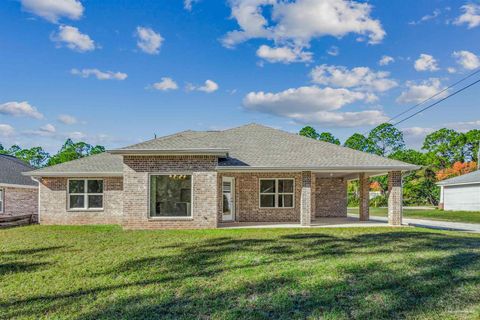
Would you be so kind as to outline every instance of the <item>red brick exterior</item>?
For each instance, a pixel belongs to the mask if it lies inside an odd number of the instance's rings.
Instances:
[[[359,201],[359,218],[361,221],[365,221],[369,220],[369,192],[370,188],[369,181],[368,177],[363,173],[362,172],[359,176],[359,190],[360,194]]]
[[[222,215],[222,190],[221,185],[222,181],[222,177],[235,177],[235,196],[236,212],[235,221],[240,222],[300,222],[300,201],[302,184],[301,183],[301,173],[287,173],[283,172],[275,173],[262,173],[258,172],[240,173],[237,172],[233,173],[219,173],[217,185],[218,191],[218,214],[217,219],[221,223]],[[294,178],[295,183],[294,208],[260,208],[259,201],[259,180],[263,178]]]
[[[388,173],[388,218],[389,224],[394,226],[398,226],[402,224],[403,206],[402,181],[402,173],[399,171],[393,171]]]
[[[316,176],[314,189],[316,202],[315,209],[315,218],[328,217],[347,217],[347,181],[342,178],[325,178],[318,175]]]
[[[36,188],[3,187],[0,187],[4,193],[4,210],[0,215],[17,216],[22,215],[33,214],[34,216],[33,220],[36,221],[37,219],[38,207],[38,189]]]
[[[73,225],[96,224],[120,224],[122,221],[123,211],[122,207],[123,197],[123,179],[116,177],[108,177],[104,178],[98,177],[104,180],[104,189],[103,210],[93,211],[69,211],[67,208],[67,178],[42,178],[40,181],[40,203],[39,220],[40,224],[55,225]]]
[[[124,204],[123,211],[124,215],[123,226],[128,229],[179,229],[212,228],[217,227],[217,174],[216,170],[217,158],[213,156],[124,156]],[[192,190],[193,198],[191,218],[149,218],[149,174],[192,174]]]

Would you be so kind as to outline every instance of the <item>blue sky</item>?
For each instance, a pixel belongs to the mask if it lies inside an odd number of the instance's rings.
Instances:
[[[60,0],[56,4],[46,0],[8,0],[0,2],[0,141],[5,147],[18,142],[23,148],[39,145],[54,153],[68,136],[112,148],[187,129],[214,130],[255,122],[295,132],[308,123],[320,131],[331,131],[343,141],[354,132],[365,132],[480,67],[480,1],[367,1],[347,2],[343,0],[234,0],[230,1],[198,0],[128,1]],[[410,146],[417,147],[425,134],[445,126],[461,130],[480,128],[480,87],[473,88],[400,125]]]

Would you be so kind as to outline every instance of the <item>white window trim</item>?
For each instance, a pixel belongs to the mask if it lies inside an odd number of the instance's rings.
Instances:
[[[96,211],[104,211],[105,183],[104,179],[94,178],[69,178],[71,179],[67,179],[67,211],[87,211],[91,212]],[[83,180],[84,182],[85,193],[70,193],[69,188],[69,184],[71,180]],[[70,208],[70,195],[83,195],[85,200],[84,203],[84,208]],[[102,181],[103,188],[103,192],[101,193],[88,193],[88,181],[92,181],[93,180],[98,180]],[[101,195],[102,197],[102,207],[100,208],[88,208],[88,195]]]
[[[259,181],[259,190],[258,188],[259,196],[259,208],[262,209],[290,209],[295,208],[295,179],[293,178],[260,178]],[[292,193],[278,192],[278,181],[281,180],[289,180],[293,181],[293,191]],[[275,192],[273,193],[262,193],[261,190],[261,181],[265,181],[263,180],[274,180],[275,182]],[[292,206],[290,207],[279,207],[278,204],[278,199],[280,195],[292,195]],[[261,204],[261,195],[274,195],[275,205],[274,207],[262,207]]]
[[[194,212],[194,176],[193,172],[170,172],[166,173],[162,172],[160,173],[149,173],[148,180],[147,185],[148,183],[147,193],[148,191],[147,204],[148,208],[147,215],[148,220],[193,220]],[[187,175],[191,177],[191,212],[190,216],[151,216],[151,206],[150,202],[151,198],[151,176],[169,176],[171,175]]]
[[[1,202],[0,209],[0,214],[3,214],[4,212],[4,204],[5,190],[4,188],[0,188],[0,204]]]

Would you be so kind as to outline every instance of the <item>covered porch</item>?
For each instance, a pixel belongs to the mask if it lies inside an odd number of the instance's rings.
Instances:
[[[369,177],[388,173],[388,225],[398,226],[402,224],[402,171],[392,171],[364,170],[360,172],[355,172],[351,170],[313,170],[311,171],[281,172],[225,172],[219,173],[219,204],[218,227],[318,227],[383,226],[387,225],[384,221],[370,221],[369,208]],[[359,217],[347,216],[347,181],[359,180]],[[265,206],[268,201],[271,207]]]

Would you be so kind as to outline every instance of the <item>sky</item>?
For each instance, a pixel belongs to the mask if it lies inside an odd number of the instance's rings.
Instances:
[[[0,143],[7,147],[15,143],[25,148],[40,145],[50,152],[56,152],[67,137],[114,148],[185,130],[220,130],[254,122],[293,132],[309,124],[320,132],[328,130],[343,141],[355,132],[364,133],[438,92],[480,67],[480,1],[413,0],[365,1],[327,0],[101,0],[5,0],[0,2]],[[444,127],[463,131],[480,127],[480,85],[471,88],[400,124],[409,147],[419,148],[426,134]],[[440,98],[460,87],[439,94]],[[463,83],[480,78],[480,74]]]

